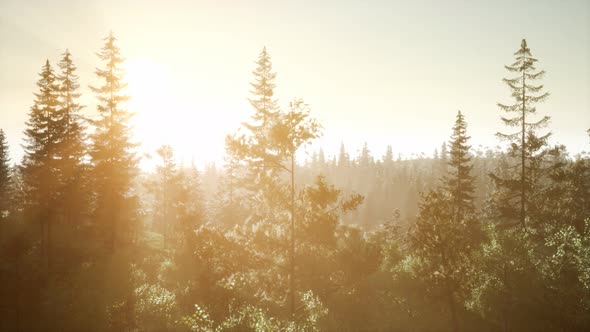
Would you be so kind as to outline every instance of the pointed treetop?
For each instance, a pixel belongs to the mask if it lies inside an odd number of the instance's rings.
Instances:
[[[527,48],[527,44],[526,39],[523,38],[521,42],[521,48]]]

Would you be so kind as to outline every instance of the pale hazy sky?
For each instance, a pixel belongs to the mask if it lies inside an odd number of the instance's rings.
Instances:
[[[269,49],[277,76],[277,96],[283,106],[293,97],[301,97],[311,106],[313,115],[324,125],[324,136],[320,142],[328,154],[334,154],[342,140],[354,156],[365,140],[376,157],[381,157],[387,144],[391,144],[395,153],[425,152],[429,154],[449,137],[457,109],[466,115],[473,146],[498,144],[493,133],[502,129],[497,102],[509,102],[509,91],[501,81],[507,74],[503,66],[511,63],[522,38],[526,38],[533,53],[539,60],[538,67],[547,71],[544,83],[552,97],[538,107],[539,113],[552,116],[553,143],[565,143],[571,151],[589,150],[587,131],[590,126],[590,1],[264,1],[260,0],[238,1],[0,1],[0,128],[6,130],[15,161],[20,160],[24,126],[32,101],[39,70],[47,57],[54,64],[68,47],[78,67],[87,116],[95,115],[95,103],[87,85],[96,83],[93,71],[100,63],[95,55],[110,30],[118,37],[123,55],[128,59],[130,90],[134,101],[128,106],[137,112],[136,138],[143,144],[142,151],[153,151],[159,144],[168,143],[174,146],[183,160],[218,160],[223,153],[224,137],[252,113],[247,98],[255,60],[263,45]]]

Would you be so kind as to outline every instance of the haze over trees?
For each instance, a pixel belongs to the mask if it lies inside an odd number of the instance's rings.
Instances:
[[[164,144],[155,151],[155,170],[141,170],[131,123],[123,66],[125,58],[112,32],[98,51],[96,78],[100,83],[90,89],[96,101],[96,118],[83,118],[75,56],[66,49],[57,67],[43,59],[26,126],[23,160],[10,160],[6,135],[0,128],[0,331],[581,331],[590,330],[590,160],[586,152],[571,157],[564,146],[550,146],[549,116],[540,116],[543,101],[549,96],[540,82],[545,72],[523,38],[512,65],[505,68],[515,76],[504,79],[514,101],[498,104],[507,132],[496,135],[508,144],[506,150],[475,150],[470,146],[469,114],[476,110],[462,110],[449,120],[449,138],[433,149],[433,157],[396,158],[396,145],[387,145],[384,156],[373,156],[367,144],[354,156],[342,142],[338,155],[328,157],[321,148],[302,161],[299,154],[322,135],[322,125],[314,118],[313,109],[298,97],[286,102],[274,97],[276,73],[268,50],[263,48],[255,64],[250,90],[251,118],[227,136],[225,165],[211,165],[202,169],[176,161],[174,147]],[[195,151],[206,142],[194,142]]]

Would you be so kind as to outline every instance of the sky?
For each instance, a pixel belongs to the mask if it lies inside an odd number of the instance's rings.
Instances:
[[[510,92],[500,79],[510,76],[503,67],[512,63],[522,38],[526,38],[533,55],[540,60],[537,67],[547,72],[543,83],[552,96],[537,107],[539,114],[551,116],[552,143],[565,144],[573,154],[590,148],[586,131],[590,126],[590,1],[307,1],[265,1],[259,0],[175,1],[24,1],[0,0],[0,127],[6,131],[14,162],[22,157],[23,132],[41,67],[47,58],[54,65],[68,48],[78,69],[85,117],[96,117],[96,102],[88,86],[99,84],[93,70],[102,65],[96,55],[109,31],[113,31],[125,58],[131,100],[128,107],[135,112],[134,131],[142,153],[153,153],[160,144],[172,144],[180,161],[203,163],[223,159],[225,135],[234,131],[254,112],[247,100],[258,53],[266,46],[277,74],[275,94],[283,107],[294,97],[303,98],[323,127],[323,136],[314,146],[323,148],[328,155],[336,154],[342,141],[354,158],[365,142],[375,157],[380,159],[389,143],[396,154],[424,153],[428,156],[449,137],[458,109],[465,115],[473,147],[498,145],[494,133],[507,130],[501,124],[497,102],[510,103]]]

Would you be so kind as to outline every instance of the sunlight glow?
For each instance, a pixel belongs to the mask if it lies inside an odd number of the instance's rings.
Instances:
[[[163,65],[149,58],[140,58],[136,59],[128,59],[125,64],[127,87],[127,92],[131,98],[128,104],[129,110],[135,114],[134,122],[135,139],[142,144],[139,148],[141,155],[148,155],[153,158],[142,158],[141,167],[145,169],[152,169],[157,162],[154,151],[163,144],[168,144],[173,147],[178,162],[187,164],[195,161],[201,168],[205,162],[217,162],[221,160],[223,149],[223,139],[219,140],[221,144],[211,144],[211,136],[218,132],[227,132],[229,128],[219,128],[219,124],[224,122],[215,117],[216,112],[206,112],[210,108],[206,105],[199,105],[197,101],[188,101],[177,95],[175,81],[170,75],[169,70]]]

